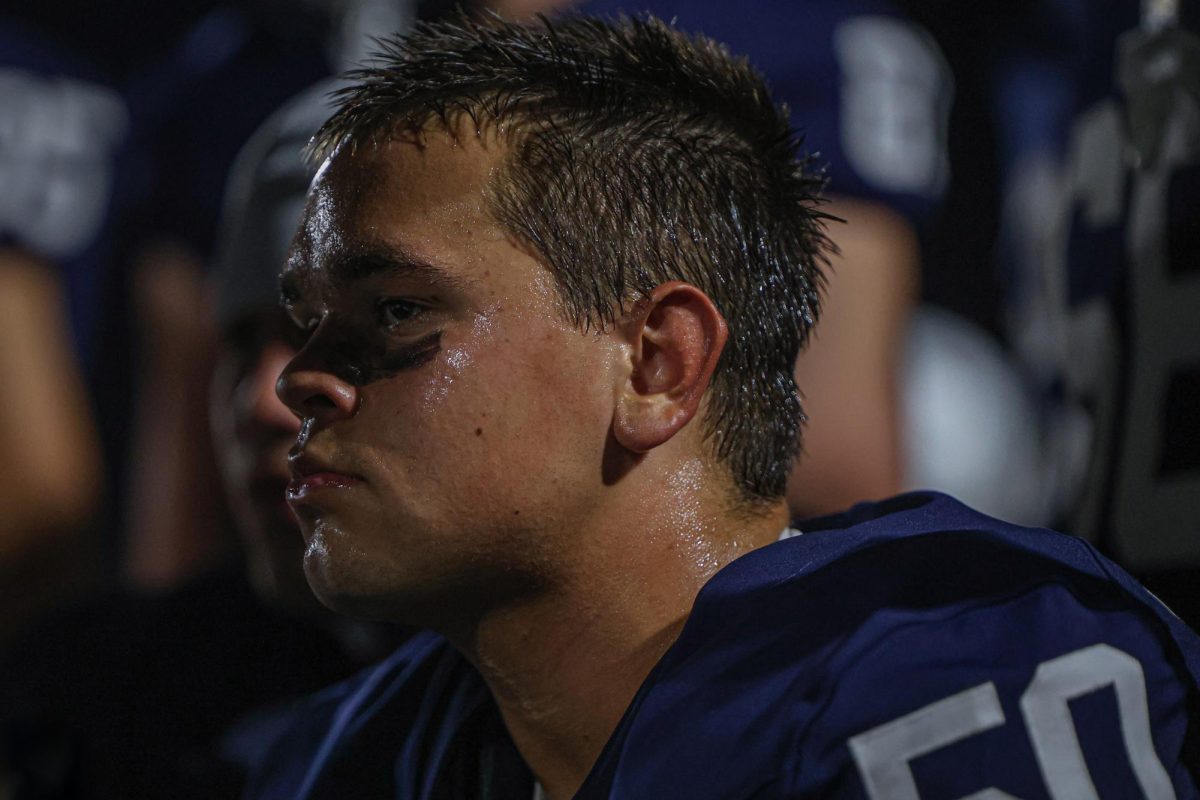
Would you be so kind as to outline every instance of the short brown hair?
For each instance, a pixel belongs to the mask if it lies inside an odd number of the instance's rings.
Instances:
[[[683,280],[706,292],[726,319],[731,335],[715,372],[703,425],[715,456],[730,467],[742,499],[752,504],[781,497],[798,447],[803,416],[793,375],[794,361],[815,322],[828,244],[817,199],[823,183],[789,126],[786,109],[774,105],[762,78],[752,67],[709,38],[689,38],[656,19],[570,17],[529,26],[463,16],[421,27],[409,37],[384,40],[371,65],[350,75],[355,84],[338,93],[339,108],[314,138],[313,153],[322,158],[348,138],[351,145],[421,129],[435,119],[450,128],[465,115],[477,126],[500,123],[511,146],[493,193],[493,212],[500,223],[539,254],[555,276],[566,314],[579,326],[605,326],[624,313],[636,299],[668,280]]]

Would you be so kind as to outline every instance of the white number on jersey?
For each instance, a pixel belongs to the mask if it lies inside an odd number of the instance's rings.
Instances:
[[[1143,672],[1140,663],[1127,653],[1106,644],[1096,644],[1040,664],[1020,700],[1025,725],[1050,797],[1054,800],[1099,800],[1082,752],[1067,702],[1105,687],[1113,687],[1117,701],[1120,730],[1132,770],[1147,800],[1176,800],[1172,783],[1154,748]],[[988,682],[956,694],[851,738],[848,745],[870,800],[921,800],[910,766],[913,759],[1006,723],[994,683]],[[994,787],[976,792],[961,800],[1020,800]]]

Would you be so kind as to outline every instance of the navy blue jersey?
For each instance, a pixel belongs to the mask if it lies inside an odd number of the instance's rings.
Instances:
[[[973,795],[1030,799],[1092,797],[1196,798],[1199,759],[1200,639],[1131,579],[1078,538],[996,522],[942,495],[921,492],[807,523],[804,534],[755,551],[725,567],[703,589],[680,636],[643,683],[576,798],[944,798]],[[264,761],[250,798],[531,798],[533,781],[515,753],[481,678],[439,637],[425,634],[374,669],[313,699]]]
[[[733,53],[745,56],[766,76],[776,102],[788,104],[792,125],[804,135],[806,148],[828,166],[829,192],[885,202],[918,226],[930,216],[942,194],[948,176],[945,147],[946,120],[952,91],[950,75],[937,47],[921,28],[906,20],[889,0],[758,0],[741,4],[715,0],[590,0],[579,7],[583,13],[601,16],[649,12],[688,33],[703,33],[727,45]]]
[[[1170,91],[1165,114],[1151,125],[1133,123],[1140,103],[1157,91],[1146,78],[1171,72],[1172,57],[1164,52],[1136,84],[1122,85],[1137,69],[1129,45],[1139,29],[1139,4],[1056,0],[1031,5],[1017,28],[1024,34],[1001,42],[991,75],[1005,194],[1005,214],[1001,249],[1013,343],[1035,382],[1044,407],[1048,465],[1045,483],[1066,528],[1096,540],[1133,570],[1200,567],[1200,414],[1200,317],[1195,312],[1200,295],[1200,100],[1184,91]],[[1200,3],[1183,0],[1181,22],[1193,37],[1200,33]],[[1153,158],[1139,157],[1139,136],[1152,128],[1158,148]],[[1197,85],[1200,62],[1182,63]]]

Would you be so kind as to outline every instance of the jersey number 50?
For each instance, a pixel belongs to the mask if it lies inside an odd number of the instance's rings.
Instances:
[[[1111,685],[1117,698],[1121,734],[1132,770],[1147,800],[1176,800],[1173,784],[1155,750],[1151,734],[1144,676],[1140,663],[1130,655],[1107,644],[1097,644],[1042,663],[1020,699],[1021,712],[1049,794],[1053,800],[1099,800],[1081,748],[1068,705],[1070,700]],[[870,800],[921,800],[909,763],[916,758],[976,734],[1006,723],[994,683],[986,682],[851,738],[848,743]],[[997,788],[986,788],[961,800],[1019,800]]]

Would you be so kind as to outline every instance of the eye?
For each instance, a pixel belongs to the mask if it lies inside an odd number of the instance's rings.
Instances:
[[[389,329],[397,327],[421,314],[426,309],[418,304],[401,298],[384,298],[377,302],[376,307],[379,324],[383,327]]]

